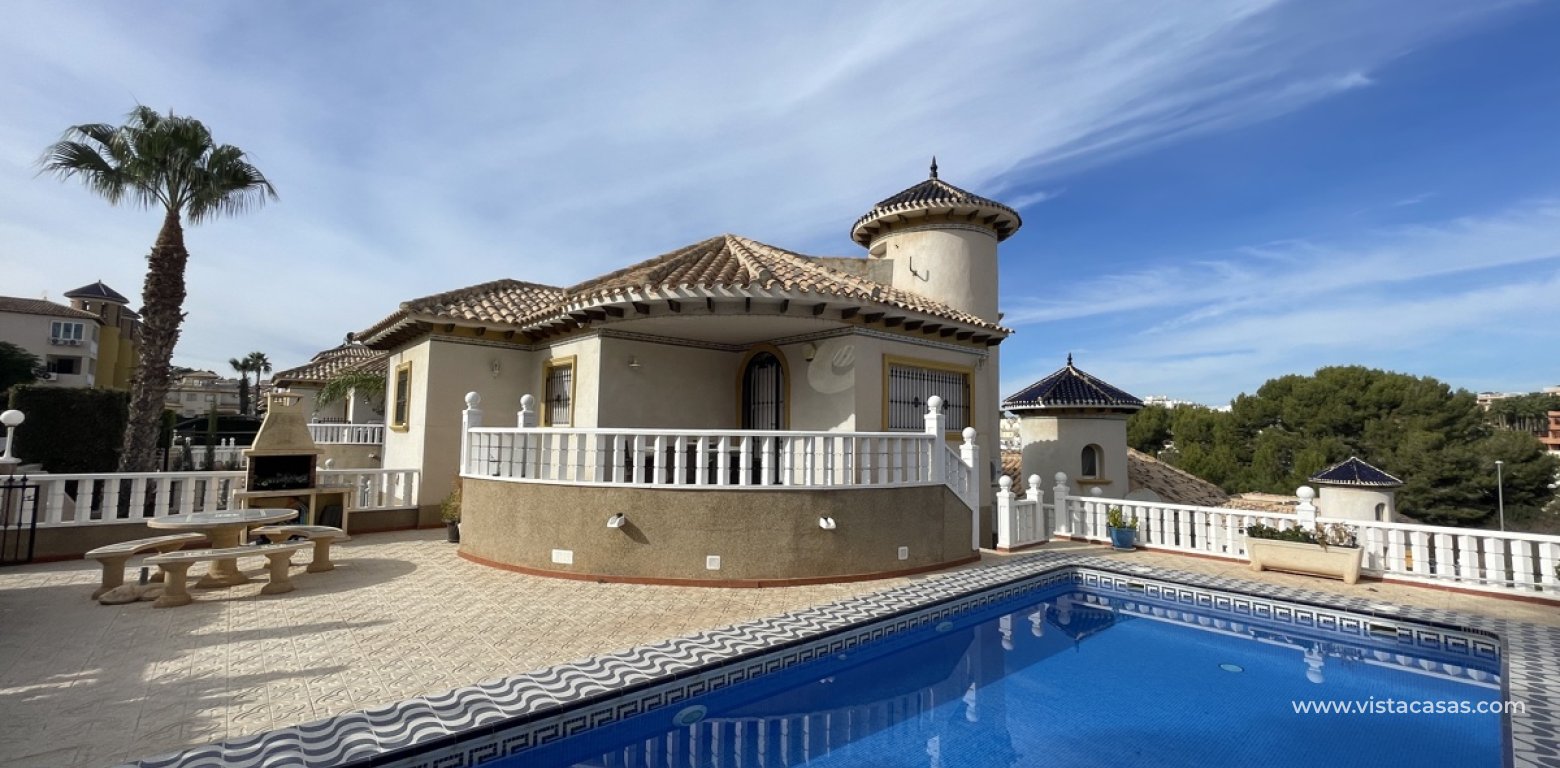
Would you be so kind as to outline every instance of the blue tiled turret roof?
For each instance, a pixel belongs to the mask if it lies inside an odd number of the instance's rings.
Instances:
[[[1077,407],[1106,408],[1135,411],[1144,407],[1141,400],[1075,367],[1069,354],[1066,366],[1003,401],[1002,409],[1016,411]]]
[[[1375,487],[1394,487],[1404,485],[1401,480],[1379,469],[1356,457],[1352,456],[1347,459],[1320,471],[1310,477],[1311,482],[1337,485]]]
[[[128,304],[128,299],[103,283],[102,280],[64,293],[65,298],[73,298],[96,299],[108,301],[123,305]]]

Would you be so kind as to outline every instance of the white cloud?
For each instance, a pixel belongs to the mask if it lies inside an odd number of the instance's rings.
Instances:
[[[1217,404],[1239,391],[1252,392],[1266,379],[1289,373],[1307,373],[1320,365],[1365,364],[1432,376],[1469,389],[1507,388],[1521,380],[1538,387],[1554,368],[1544,355],[1512,355],[1509,350],[1553,348],[1560,314],[1560,203],[1539,200],[1492,214],[1367,234],[1338,244],[1296,241],[1239,249],[1233,258],[1179,268],[1162,268],[1108,276],[1076,288],[1065,302],[1035,303],[1008,315],[1007,323],[1043,324],[1048,331],[1086,343],[1108,332],[1110,343],[1079,365],[1121,386]],[[1008,367],[1004,390],[1014,389],[1055,366],[1036,365],[1027,369]]]
[[[13,3],[0,10],[0,98],[8,117],[0,133],[0,262],[6,293],[58,292],[100,278],[133,296],[158,220],[154,213],[111,210],[82,189],[32,177],[36,156],[67,124],[118,119],[136,101],[200,116],[221,140],[245,147],[277,185],[283,200],[251,216],[190,229],[190,310],[177,359],[209,367],[257,347],[287,365],[388,313],[402,299],[503,276],[566,284],[721,231],[736,231],[799,250],[852,253],[845,227],[872,202],[917,180],[928,155],[938,154],[946,179],[986,194],[1039,186],[1064,171],[1198,132],[1225,130],[1369,85],[1373,68],[1413,48],[1464,30],[1491,7],[1417,2],[1333,6],[1253,0],[1183,0],[1145,13],[1139,2],[621,5],[605,3],[441,6],[377,3],[371,12],[326,4],[129,6],[114,4]],[[1105,299],[1108,311],[1159,307],[1147,274]],[[1076,316],[1081,310],[1035,305],[1027,319]],[[1192,276],[1172,267],[1164,275],[1185,284]]]

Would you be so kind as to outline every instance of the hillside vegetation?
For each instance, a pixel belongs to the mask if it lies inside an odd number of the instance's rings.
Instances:
[[[1405,481],[1397,496],[1400,513],[1428,523],[1446,525],[1478,525],[1494,519],[1497,508],[1495,460],[1502,460],[1507,528],[1552,529],[1557,521],[1553,488],[1560,462],[1545,452],[1533,433],[1501,427],[1512,420],[1504,411],[1486,415],[1469,391],[1455,390],[1433,378],[1350,366],[1322,368],[1310,376],[1289,375],[1267,381],[1254,395],[1240,395],[1226,413],[1196,406],[1146,407],[1128,422],[1128,444],[1217,484],[1232,493],[1256,491],[1290,494],[1318,471],[1353,454]]]

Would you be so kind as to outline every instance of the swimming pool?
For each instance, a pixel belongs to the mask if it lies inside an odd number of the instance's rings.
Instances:
[[[589,733],[600,749],[584,751],[586,764],[659,765],[666,759],[641,751],[635,763],[606,753],[653,737],[653,730],[608,736],[610,728],[665,727],[679,712],[705,729],[745,719],[723,705],[759,706],[741,684],[755,680],[766,687],[786,676],[863,695],[876,691],[850,673],[876,643],[906,647],[919,632],[950,639],[963,632],[973,637],[958,652],[965,661],[999,653],[970,622],[996,610],[996,648],[1007,654],[1040,654],[1031,612],[1009,609],[1012,600],[1031,607],[1049,603],[1039,627],[1043,636],[1081,635],[1076,647],[1029,665],[1037,670],[1071,654],[1085,671],[1064,686],[1058,672],[977,689],[970,706],[952,675],[914,681],[940,692],[913,719],[903,712],[838,719],[785,735],[863,744],[876,764],[896,749],[870,738],[906,743],[889,721],[948,720],[969,705],[977,721],[997,719],[997,701],[1043,698],[1053,709],[1009,727],[1016,749],[1030,750],[1019,764],[1035,761],[1033,722],[1071,724],[1056,733],[1106,749],[1102,740],[1121,730],[1157,733],[1153,755],[1172,754],[1168,746],[1182,743],[1194,760],[1207,756],[1207,744],[1178,742],[1162,722],[1119,708],[1090,708],[1106,665],[1116,660],[1149,660],[1134,640],[1138,625],[1172,624],[1194,650],[1222,631],[1246,637],[1241,643],[1267,656],[1291,687],[1317,691],[1344,684],[1350,667],[1397,665],[1399,673],[1426,678],[1431,666],[1458,679],[1457,697],[1480,697],[1467,686],[1528,705],[1497,726],[1495,758],[1517,767],[1560,764],[1560,687],[1560,629],[1186,573],[1072,552],[1043,552],[921,580],[877,593],[550,668],[138,762],[140,766],[362,765],[446,768],[499,765],[510,756],[570,756],[570,738]],[[1252,731],[1284,731],[1300,721],[1328,721],[1265,708],[1219,709],[1213,703],[1251,703],[1247,687],[1268,662],[1236,660],[1218,647],[1206,660],[1237,664],[1244,671],[1213,674],[1206,719],[1212,722],[1209,744],[1251,740]],[[711,757],[707,749],[735,749],[741,764],[783,743],[745,723],[725,726],[702,742],[683,740],[690,759]],[[979,750],[922,734],[920,765],[953,765]],[[1320,642],[1322,684],[1311,683],[1305,652]],[[1334,725],[1322,729],[1395,727],[1390,716],[1354,716],[1363,726]],[[1046,591],[1071,590],[1076,627]],[[1178,657],[1173,665],[1160,660],[1143,669],[1170,670],[1197,666]],[[1100,610],[1115,615],[1108,629],[1085,634],[1101,622]],[[934,665],[917,662],[902,668],[922,674]],[[973,736],[959,730],[950,741]],[[1488,728],[1471,737],[1488,740]]]
[[[1431,643],[1386,621],[1345,628],[1337,621],[1295,623],[1296,606],[1263,603],[1260,612],[1187,605],[1147,594],[1147,582],[1081,584],[1065,581],[957,616],[813,660],[770,675],[494,761],[493,768],[588,766],[939,766],[1241,765],[1288,766],[1402,764],[1497,768],[1503,764],[1501,714],[1301,714],[1302,702],[1436,702],[1478,710],[1500,700],[1500,663],[1493,641],[1474,635],[1439,632]]]

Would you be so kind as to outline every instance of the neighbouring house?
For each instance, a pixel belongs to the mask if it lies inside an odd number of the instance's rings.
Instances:
[[[565,288],[503,279],[410,300],[356,337],[387,356],[385,467],[421,467],[423,501],[429,513],[464,469],[464,552],[531,570],[696,579],[714,575],[732,580],[857,575],[945,565],[973,557],[972,541],[990,541],[994,462],[999,458],[999,345],[1012,332],[999,324],[997,247],[1022,225],[1017,211],[941,181],[934,167],[930,178],[880,202],[854,223],[849,234],[865,257],[812,257],[734,235],[719,235]],[[973,428],[968,502],[984,513],[967,517],[948,511],[963,501],[930,484],[882,489],[871,504],[857,486],[740,495],[572,484],[486,481],[532,454],[525,435],[518,455],[492,449],[459,464],[470,445],[462,442],[462,410],[466,393],[475,393],[482,425],[514,428],[524,395],[534,395],[537,425],[570,439],[580,465],[598,474],[628,471],[627,486],[667,483],[783,486],[801,473],[798,433],[807,433],[817,461],[842,463],[806,467],[823,484],[857,482],[867,473],[942,472],[945,452],[958,461],[965,428]],[[644,547],[592,545],[610,510],[624,510],[642,526],[673,512],[689,536]],[[867,542],[865,526],[829,515],[848,501],[883,517],[877,541]],[[782,546],[756,529],[733,541],[724,567],[708,543],[749,524],[790,533]],[[478,510],[501,507],[529,529],[500,532]],[[940,446],[926,443],[929,399],[942,400]],[[589,524],[535,519],[534,514],[593,509]],[[822,529],[836,534],[813,553],[802,552]],[[855,572],[818,573],[821,559]],[[556,536],[549,544],[534,537],[548,524]]]
[[[344,344],[316,353],[308,363],[274,373],[270,380],[271,386],[302,396],[301,407],[306,416],[311,436],[324,451],[322,461],[338,469],[379,467],[383,456],[385,403],[383,392],[368,393],[351,390],[343,397],[326,404],[319,403],[318,398],[325,385],[338,376],[355,373],[385,376],[387,353],[369,348],[350,339]]]
[[[1540,441],[1549,452],[1560,453],[1560,411],[1547,411],[1548,426],[1545,433],[1539,436]]]
[[[71,303],[67,306],[43,299],[0,297],[0,341],[9,342],[38,357],[43,364],[42,385],[127,389],[138,359],[140,317],[128,307],[126,298],[100,281],[64,293]]]
[[[214,410],[218,415],[240,415],[239,380],[226,378],[210,370],[188,370],[176,373],[165,397],[164,405],[167,410],[175,411],[181,419],[206,415]]]

